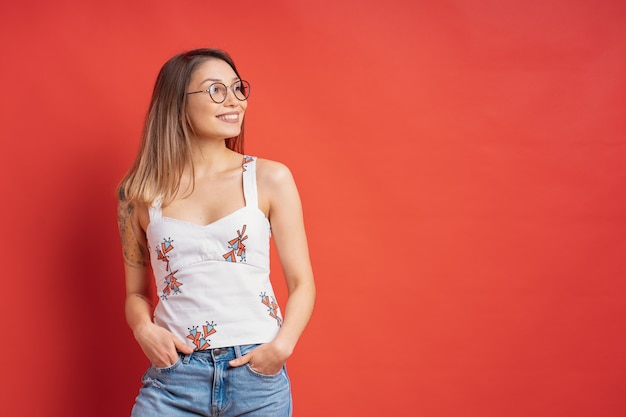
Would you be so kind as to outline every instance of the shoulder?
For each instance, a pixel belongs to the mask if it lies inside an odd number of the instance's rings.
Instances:
[[[289,168],[283,163],[267,159],[257,158],[257,180],[261,185],[272,186],[278,186],[293,183],[293,177]]]
[[[265,212],[267,217],[275,219],[281,207],[294,207],[298,204],[299,198],[297,188],[290,169],[284,163],[263,159],[257,159],[257,182],[259,193],[259,206]]]

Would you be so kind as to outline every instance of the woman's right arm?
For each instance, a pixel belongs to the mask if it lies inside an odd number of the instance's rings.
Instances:
[[[125,313],[127,322],[136,340],[151,363],[158,367],[168,367],[178,360],[178,351],[185,353],[190,353],[194,350],[177,338],[170,332],[152,322],[152,313],[153,307],[150,302],[151,282],[148,272],[149,259],[147,249],[147,241],[145,233],[145,226],[148,222],[148,216],[147,209],[143,210],[128,203],[121,192],[118,201],[118,224],[123,252],[126,287]]]

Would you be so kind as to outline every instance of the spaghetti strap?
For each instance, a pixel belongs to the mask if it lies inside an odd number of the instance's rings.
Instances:
[[[155,220],[159,220],[163,217],[162,216],[161,197],[158,197],[152,204],[148,209],[150,222],[154,221]]]
[[[243,172],[243,185],[244,195],[246,207],[258,208],[258,197],[256,177],[256,157],[248,156],[244,156],[243,165],[242,164]]]

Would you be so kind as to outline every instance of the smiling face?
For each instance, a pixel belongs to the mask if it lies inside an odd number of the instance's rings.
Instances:
[[[187,105],[187,118],[197,139],[217,139],[221,140],[238,136],[241,130],[245,111],[247,107],[247,100],[241,101],[236,98],[231,87],[239,78],[230,65],[223,60],[215,59],[210,59],[198,65],[192,74],[187,92],[206,90],[214,83],[222,83],[227,86],[227,95],[225,101],[221,103],[215,103],[207,92],[186,95]]]

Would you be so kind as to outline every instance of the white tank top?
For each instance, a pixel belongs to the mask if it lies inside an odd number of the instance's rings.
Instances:
[[[197,350],[269,342],[273,339],[282,323],[282,318],[269,277],[270,223],[258,206],[256,175],[256,158],[245,156],[243,164],[243,188],[246,205],[232,213],[205,226],[163,216],[160,201],[156,201],[149,210],[150,222],[147,229],[147,237],[159,301],[154,312],[154,323],[165,328]]]

